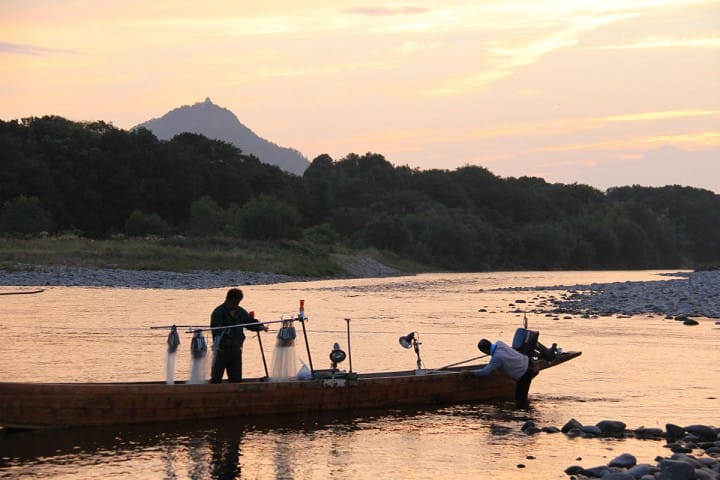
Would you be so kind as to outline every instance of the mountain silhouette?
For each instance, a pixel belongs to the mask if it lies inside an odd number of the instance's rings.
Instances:
[[[220,140],[232,144],[241,149],[244,154],[255,156],[263,162],[274,165],[288,172],[301,175],[310,163],[298,150],[281,146],[260,137],[240,122],[234,113],[213,103],[210,98],[206,98],[204,102],[199,102],[191,106],[183,106],[172,110],[161,117],[139,124],[135,128],[143,127],[149,129],[158,139],[168,140],[181,133],[185,132],[201,134],[211,139]]]

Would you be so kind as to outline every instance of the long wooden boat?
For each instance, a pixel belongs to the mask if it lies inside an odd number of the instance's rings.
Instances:
[[[333,372],[329,370],[317,371],[311,380],[268,381],[263,378],[247,379],[240,383],[202,384],[148,382],[132,383],[0,383],[0,426],[11,428],[49,428],[151,422],[163,422],[304,412],[352,411],[357,409],[442,405],[514,398],[515,382],[495,372],[485,377],[476,377],[468,371],[484,367],[484,364],[435,370],[416,370],[363,374]],[[535,367],[541,371],[580,356],[580,352],[559,353],[552,361],[534,359]]]

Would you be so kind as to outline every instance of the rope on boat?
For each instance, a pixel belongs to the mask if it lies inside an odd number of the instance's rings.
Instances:
[[[457,331],[447,332],[449,331],[441,332],[428,332],[422,331],[423,336],[430,335],[449,335],[472,334],[477,334],[477,331]],[[369,334],[390,335],[396,335],[398,331],[391,331],[393,332],[385,331],[359,331],[353,330],[353,333]],[[346,331],[340,330],[313,330],[313,333],[324,333],[339,334],[346,333]]]

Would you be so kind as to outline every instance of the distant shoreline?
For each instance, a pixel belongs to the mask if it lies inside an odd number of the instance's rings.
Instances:
[[[413,275],[387,266],[366,255],[356,256],[344,266],[346,274],[323,278],[313,277],[294,276],[269,272],[253,272],[233,270],[222,270],[218,271],[204,270],[189,272],[177,272],[154,270],[135,270],[115,268],[98,268],[51,265],[46,266],[19,264],[8,270],[0,269],[0,286],[27,287],[77,286],[83,287],[132,288],[168,289],[201,289],[222,288],[230,286],[259,285],[329,279],[356,278],[375,278],[393,276]]]
[[[200,289],[223,288],[228,286],[259,285],[332,279],[355,278],[373,278],[412,275],[386,266],[369,257],[360,257],[346,267],[348,275],[322,278],[310,277],[298,277],[281,274],[227,270],[221,271],[168,272],[164,271],[54,266],[18,265],[11,271],[0,270],[0,287],[41,287],[64,286],[122,288],[179,289]],[[679,272],[675,275],[685,278],[651,281],[603,283],[584,285],[566,285],[535,287],[509,288],[505,290],[568,290],[568,294],[552,300],[556,313],[590,316],[659,314],[677,317],[702,317],[720,319],[720,270],[713,271]]]

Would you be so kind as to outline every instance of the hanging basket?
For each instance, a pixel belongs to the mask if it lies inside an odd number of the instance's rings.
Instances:
[[[180,344],[180,340],[179,335],[177,331],[177,326],[173,325],[167,339],[168,353],[175,353],[177,349]]]
[[[281,345],[286,346],[293,344],[297,336],[296,330],[291,321],[285,321],[282,325],[278,332],[277,337]]]
[[[194,359],[199,359],[205,357],[207,350],[207,345],[205,337],[202,334],[200,330],[196,330],[191,342],[191,354]]]

